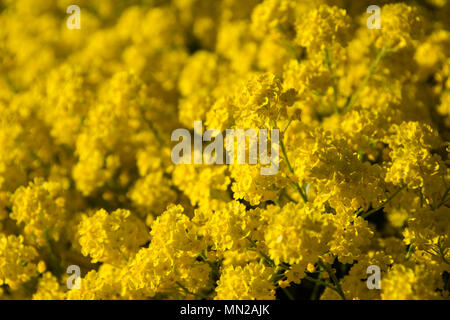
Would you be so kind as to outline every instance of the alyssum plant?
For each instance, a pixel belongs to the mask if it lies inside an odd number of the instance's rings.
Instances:
[[[450,263],[450,184],[448,164],[450,115],[450,0],[380,1],[378,10],[371,1],[310,0],[227,0],[79,1],[75,4],[60,0],[0,0],[0,299],[448,299]]]

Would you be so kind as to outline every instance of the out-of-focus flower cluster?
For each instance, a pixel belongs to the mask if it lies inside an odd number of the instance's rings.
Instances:
[[[449,299],[450,275],[450,180],[448,165],[450,119],[450,1],[381,1],[381,29],[368,29],[366,8],[374,1],[313,0],[148,0],[144,1],[0,0],[0,299],[250,299],[300,298],[325,299]],[[178,127],[192,130],[194,121],[203,121],[206,129],[280,129],[280,169],[275,175],[261,176],[260,164],[206,165],[174,165],[171,160],[171,132]],[[66,25],[66,8],[74,3],[81,8],[81,30],[69,30]],[[81,269],[81,288],[68,289],[66,268],[74,264]],[[373,264],[381,268],[381,290],[369,290],[367,268]]]

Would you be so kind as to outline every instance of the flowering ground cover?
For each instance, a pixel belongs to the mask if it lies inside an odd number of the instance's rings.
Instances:
[[[450,299],[450,172],[448,166],[450,125],[450,0],[405,1],[283,0],[97,0],[0,0],[0,299]],[[265,137],[277,157],[276,173],[262,174],[267,163],[208,163],[206,155],[201,162],[174,164],[172,133],[180,127],[199,137],[210,128],[219,133],[234,129],[279,132],[279,139]],[[193,147],[187,158],[201,156],[203,150]],[[193,126],[200,121],[200,131]]]

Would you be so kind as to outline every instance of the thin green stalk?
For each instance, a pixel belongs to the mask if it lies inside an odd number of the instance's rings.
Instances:
[[[410,256],[411,257],[415,250],[415,248],[413,244],[410,244],[409,248],[408,249],[407,253],[405,257],[406,260],[409,260]]]
[[[369,71],[360,84],[360,85],[351,97],[344,109],[347,110],[351,108],[357,100],[360,94],[364,88],[375,71],[380,62],[387,52],[387,48],[383,47],[378,53],[375,60],[374,60],[369,69]]]
[[[287,131],[287,130],[291,124],[293,120],[291,118],[283,131],[283,133]]]
[[[281,194],[281,196],[285,197],[287,200],[291,202],[298,203],[298,202],[290,197],[285,191],[284,189]]]
[[[45,237],[48,245],[49,253],[49,258],[50,266],[58,279],[61,279],[63,272],[64,272],[61,266],[61,259],[56,250],[54,241],[49,234],[49,232],[47,228],[46,228],[44,232]]]
[[[271,267],[275,267],[275,265],[274,261],[263,252],[258,250],[256,250],[264,259]],[[256,242],[251,239],[247,237],[246,239],[251,243],[253,247],[257,248]]]
[[[342,300],[346,300],[345,294],[344,293],[342,289],[339,281],[329,265],[325,263],[320,259],[319,259],[318,263],[323,269],[327,271],[333,281],[334,282],[336,291],[342,299]]]
[[[299,193],[302,198],[302,199],[305,203],[307,202],[307,198],[302,189],[299,185],[298,183],[292,183],[293,188]]]
[[[443,261],[445,263],[449,265],[450,265],[450,261],[446,259],[445,254],[446,256],[446,251],[449,249],[443,247],[441,242],[441,238],[439,238],[438,244],[439,254]]]
[[[320,283],[316,282],[314,286],[313,291],[311,296],[311,300],[317,300],[318,295],[319,291]],[[323,272],[322,268],[319,269],[321,269],[318,276],[318,280],[321,281]]]
[[[277,206],[281,207],[281,205],[278,198],[274,200],[274,202]]]
[[[328,282],[313,278],[309,276],[306,276],[303,278],[314,283],[318,285],[320,285],[328,288],[338,293],[341,298],[342,298],[342,296],[339,292],[337,288]]]
[[[380,210],[386,206],[394,197],[404,189],[407,187],[405,186],[403,186],[400,188],[395,192],[386,200],[378,207],[371,210],[367,212],[360,215],[364,219],[368,217],[372,214]]]
[[[319,279],[316,279],[309,276],[305,276],[304,279],[305,279],[312,282],[329,288],[334,290],[335,288],[333,286],[326,282]]]
[[[282,137],[280,140],[280,144],[283,155],[289,170],[293,175],[294,173],[294,171],[291,165],[287,156],[286,149]],[[295,190],[299,193],[305,203],[307,202],[307,198],[305,194],[299,185],[295,182],[293,182],[292,185]]]
[[[450,191],[450,187],[448,187],[445,192],[440,203],[437,206],[437,208],[440,208],[446,201],[447,195],[448,195]]]
[[[217,264],[216,263],[209,260],[204,252],[203,251],[200,255],[200,256],[211,268],[213,274],[218,280],[220,277],[220,276]]]
[[[285,293],[289,300],[295,300],[295,298],[294,297],[288,289],[289,288],[282,288],[283,292]]]
[[[161,147],[164,147],[165,144],[164,141],[158,131],[150,120],[146,120],[146,122],[148,125],[151,132],[152,132],[158,143]]]

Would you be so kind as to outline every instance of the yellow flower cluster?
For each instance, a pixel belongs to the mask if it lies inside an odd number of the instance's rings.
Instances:
[[[278,299],[308,297],[315,299],[450,299],[450,40],[450,0],[402,1],[379,0],[380,29],[368,27],[367,19],[377,19],[366,11],[372,1],[312,0],[97,0],[8,0],[0,1],[0,299]],[[261,175],[262,164],[173,164],[171,133],[180,127],[200,136],[193,121],[202,121],[202,130],[217,129],[216,133],[230,129],[279,130],[279,155],[279,170],[273,175]],[[81,8],[80,29],[68,29],[66,8],[75,4]],[[368,267],[381,271],[376,289]],[[192,148],[192,157],[203,151]]]
[[[103,208],[90,217],[84,216],[78,227],[79,242],[81,246],[83,255],[89,255],[92,259],[93,263],[99,262],[120,265],[127,261],[136,254],[140,246],[145,244],[150,239],[145,224],[134,216],[132,216],[130,211],[121,209],[114,211],[109,215]]]
[[[0,257],[1,273],[1,284],[6,285],[13,289],[17,288],[22,283],[27,281],[37,273],[37,265],[32,261],[37,258],[38,254],[35,248],[24,244],[24,240],[22,236],[17,236],[11,235],[7,236],[1,233],[0,238],[0,243],[1,253]]]

